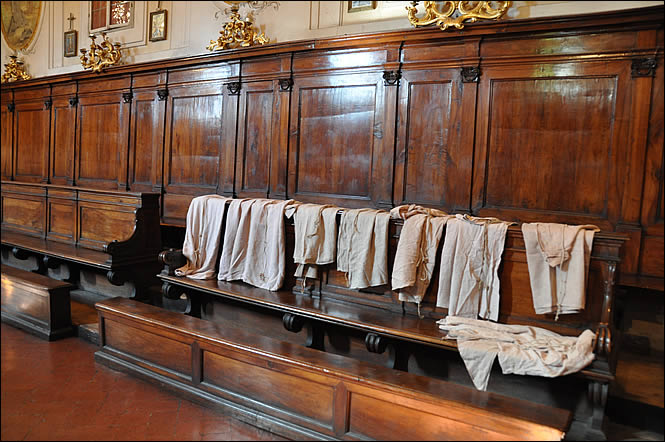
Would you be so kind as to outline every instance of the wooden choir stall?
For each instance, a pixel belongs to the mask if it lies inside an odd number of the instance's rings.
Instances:
[[[128,372],[249,423],[292,439],[408,439],[558,440],[564,437],[601,439],[609,389],[615,379],[619,348],[615,306],[618,292],[663,291],[663,6],[627,11],[470,24],[454,33],[428,28],[299,41],[220,51],[206,55],[110,67],[105,72],[64,74],[2,85],[2,319],[51,340],[72,334],[68,298],[95,305],[99,319],[98,362]],[[594,333],[593,362],[576,373],[554,378],[503,374],[495,362],[487,391],[475,389],[454,342],[436,324],[449,310],[436,305],[443,231],[430,284],[420,305],[402,301],[389,284],[353,290],[335,264],[320,265],[316,278],[295,277],[295,220],[284,217],[285,280],[278,290],[267,290],[242,282],[177,276],[174,271],[187,263],[182,251],[190,203],[203,194],[227,197],[218,225],[222,233],[233,226],[228,209],[234,199],[266,199],[330,205],[343,209],[384,209],[413,204],[453,214],[509,220],[499,271],[500,297],[498,323],[535,326],[575,338],[588,329]],[[522,222],[598,226],[590,252],[584,310],[574,314],[537,314],[534,309]],[[389,220],[386,262],[390,276],[404,224],[401,219]]]

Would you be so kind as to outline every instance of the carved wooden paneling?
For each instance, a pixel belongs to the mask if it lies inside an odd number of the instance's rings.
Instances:
[[[164,170],[163,180],[165,193],[164,198],[163,219],[174,218],[180,220],[184,219],[191,197],[205,194],[216,193],[219,174],[222,140],[222,127],[224,96],[222,81],[203,84],[181,85],[169,87],[168,108],[166,127]]]
[[[138,76],[133,79],[134,83],[131,118],[131,127],[129,151],[128,178],[128,185],[131,191],[157,191],[161,190],[161,184],[164,138],[164,125],[168,90],[165,83],[166,79],[166,73]],[[136,88],[143,85],[147,87]]]
[[[403,71],[400,83],[400,95],[395,187],[395,203],[413,203],[437,207],[447,211],[469,211],[473,152],[474,108],[476,84],[462,84],[459,68]]]
[[[612,230],[619,216],[625,167],[627,116],[630,100],[630,69],[628,62],[570,63],[483,68],[479,89],[476,162],[473,186],[474,209],[480,214],[528,222],[553,220],[570,223],[593,223],[606,230]]]
[[[8,180],[12,178],[13,156],[13,149],[12,145],[14,130],[13,122],[14,108],[13,95],[11,91],[3,91],[0,100],[0,122],[2,129],[0,132],[0,159],[1,165],[0,174],[3,180]]]
[[[127,177],[127,153],[129,137],[130,103],[126,102],[121,91],[105,93],[80,94],[78,106],[77,145],[75,161],[76,184],[89,187],[103,189],[125,189]]]
[[[646,234],[643,239],[640,261],[640,273],[651,277],[664,278],[664,220],[665,194],[664,179],[665,163],[663,151],[664,145],[663,126],[664,78],[665,62],[661,56],[657,61],[657,68],[652,83],[651,102],[644,182],[641,222]],[[662,46],[662,32],[661,30],[660,41]]]
[[[382,165],[392,165],[392,161],[381,161],[387,157],[393,158],[392,140],[387,140],[384,132],[386,116],[384,107],[385,87],[381,73],[321,76],[296,79],[291,104],[291,131],[289,167],[289,197],[304,201],[326,201],[343,206],[358,207],[385,205],[390,201],[390,190],[379,188],[384,181],[374,178],[392,176],[392,170],[378,169]]]
[[[76,127],[77,102],[75,96],[61,96],[52,98],[53,102],[51,110],[51,164],[49,174],[49,179],[52,184],[62,184],[69,185],[73,184],[74,172],[75,133]]]
[[[14,179],[26,182],[46,182],[48,178],[50,125],[50,110],[52,102],[49,96],[50,92],[49,88],[35,89],[17,92],[15,96],[14,122],[15,128],[15,149],[13,157]]]

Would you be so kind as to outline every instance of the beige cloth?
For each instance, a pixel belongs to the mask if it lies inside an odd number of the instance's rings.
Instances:
[[[430,283],[436,259],[436,254],[444,226],[450,217],[445,212],[416,205],[404,205],[393,208],[390,212],[391,218],[400,218],[405,220],[401,231],[394,261],[391,282],[392,289],[398,291],[399,300],[412,302],[420,304]]]
[[[559,314],[577,313],[584,309],[586,301],[586,281],[592,245],[595,232],[599,231],[598,227],[591,225],[570,226],[565,224],[547,223],[524,223],[522,227],[525,244],[530,282],[535,311],[539,314],[556,313],[557,320]]]
[[[217,257],[222,233],[222,222],[226,201],[230,199],[217,195],[205,195],[194,198],[191,202],[187,213],[185,237],[182,252],[187,260],[187,264],[175,270],[176,276],[186,276],[193,279],[209,279],[215,277]]]
[[[492,218],[478,218],[465,215],[458,215],[448,221],[441,258],[437,303],[437,307],[448,308],[448,314],[452,316],[461,316],[475,319],[479,316],[485,319],[498,320],[500,299],[498,270],[504,246],[507,229],[511,223]]]
[[[389,284],[387,265],[388,231],[390,214],[385,211],[365,208],[361,209],[345,210],[341,216],[338,236],[337,253],[337,270],[347,273],[347,277],[350,289],[357,289],[380,285]]]
[[[294,276],[316,278],[318,274],[316,266],[333,263],[335,259],[337,236],[337,227],[336,216],[339,208],[330,205],[308,204],[300,204],[294,215],[294,227],[295,235],[293,260],[298,265]]]
[[[493,363],[497,355],[503,374],[530,375],[548,377],[556,377],[580,371],[594,360],[595,356],[593,352],[595,335],[591,330],[586,330],[578,337],[563,336],[542,328],[520,325],[509,325],[474,319],[449,316],[437,322],[442,330],[447,331],[447,339],[457,339],[459,351],[475,387],[479,390],[486,390],[488,384]]]
[[[228,208],[224,243],[220,260],[218,279],[227,281],[240,280],[257,287],[275,291],[281,288],[285,274],[285,256],[284,215],[287,206],[293,204],[293,200],[249,199],[233,199]]]

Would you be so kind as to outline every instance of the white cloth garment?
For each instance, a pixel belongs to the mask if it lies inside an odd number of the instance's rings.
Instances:
[[[448,315],[475,318],[479,317],[498,321],[500,300],[498,271],[504,246],[507,229],[511,223],[492,218],[480,218],[463,215],[457,215],[446,224],[446,233],[442,250],[437,299],[437,307],[448,308]]]
[[[346,272],[350,289],[357,289],[386,284],[389,282],[387,267],[388,231],[390,214],[385,211],[365,208],[361,209],[345,210],[341,216],[338,235],[337,256],[337,271]]]
[[[580,371],[594,360],[595,356],[593,352],[595,335],[591,330],[586,330],[577,337],[562,336],[549,330],[530,326],[501,324],[474,319],[449,316],[438,321],[439,327],[447,332],[447,339],[456,339],[459,351],[475,387],[479,390],[486,390],[494,360],[498,357],[503,374],[530,375],[548,377],[556,377]]]
[[[220,261],[218,279],[227,281],[240,280],[257,287],[273,291],[280,290],[285,274],[285,255],[284,216],[286,207],[294,202],[290,200],[249,199],[233,199],[228,208],[225,236]]]
[[[586,281],[592,245],[595,232],[600,230],[595,226],[591,225],[570,226],[564,224],[548,223],[524,223],[522,229],[525,243],[527,262],[535,312],[539,314],[556,313],[556,320],[559,314],[577,313],[584,309],[586,300]]]
[[[337,227],[336,216],[339,208],[330,205],[308,204],[300,204],[294,215],[294,228],[295,236],[293,261],[298,264],[296,269],[295,276],[313,278],[317,277],[317,265],[329,264],[335,261],[337,234]]]
[[[395,255],[391,280],[392,289],[398,292],[399,300],[420,304],[430,283],[433,270],[435,265],[436,253],[444,227],[450,216],[439,210],[427,208],[415,205],[403,205],[393,208],[390,212],[391,218],[400,218],[405,220],[401,232]]]
[[[187,260],[187,264],[175,270],[176,276],[186,276],[193,279],[209,279],[214,278],[217,259],[222,231],[222,223],[225,206],[228,198],[217,195],[205,195],[194,198],[191,202],[187,212],[186,229],[182,252]]]

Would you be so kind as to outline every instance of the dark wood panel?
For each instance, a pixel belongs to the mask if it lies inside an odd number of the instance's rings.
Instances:
[[[76,228],[76,206],[75,201],[50,198],[48,200],[47,239],[64,240],[71,243],[75,242]]]
[[[158,90],[142,90],[135,93],[132,105],[131,128],[131,137],[129,151],[129,176],[128,185],[131,190],[138,191],[159,191],[161,187],[162,166],[164,139],[164,126],[166,106],[166,95],[162,100],[158,94]],[[162,95],[165,89],[160,89]]]
[[[16,128],[15,134],[16,138],[15,142],[16,148],[14,154],[14,179],[29,182],[46,182],[48,178],[49,146],[50,130],[50,111],[43,101],[32,101],[28,102],[17,102],[14,115]]]
[[[76,104],[75,97],[54,97],[51,112],[51,162],[49,178],[51,184],[59,184],[72,185],[74,178],[74,154],[76,134],[76,120],[77,108]]]
[[[3,91],[1,95],[0,104],[0,122],[2,129],[0,132],[0,174],[3,180],[7,180],[12,179],[13,167],[13,141],[14,127],[13,123],[14,111],[14,105],[11,91]]]
[[[524,221],[551,221],[573,223],[593,223],[604,229],[612,230],[620,214],[625,164],[628,111],[626,104],[630,102],[629,67],[627,62],[602,63],[569,63],[513,67],[509,69],[485,68],[481,77],[478,110],[480,117],[476,139],[478,143],[473,188],[474,209],[481,215],[495,215],[506,219]]]
[[[127,153],[129,138],[129,102],[124,102],[123,93],[113,93],[90,95],[81,95],[79,99],[78,112],[76,165],[76,184],[99,189],[126,189],[127,171]]]
[[[90,247],[94,247],[93,243],[98,243],[96,248],[101,249],[106,244],[116,239],[120,241],[128,239],[134,230],[134,220],[136,215],[133,210],[116,206],[79,202],[78,207],[78,216],[79,222],[78,229],[78,242],[87,243]]]
[[[24,195],[13,195],[3,192],[2,197],[2,223],[3,227],[8,226],[20,231],[39,236],[44,236],[45,230],[45,198],[41,197]]]
[[[396,164],[395,195],[396,201],[437,207],[449,211],[469,211],[473,150],[474,108],[476,83],[461,83],[460,68],[404,71],[400,83],[400,98],[397,157]]]

